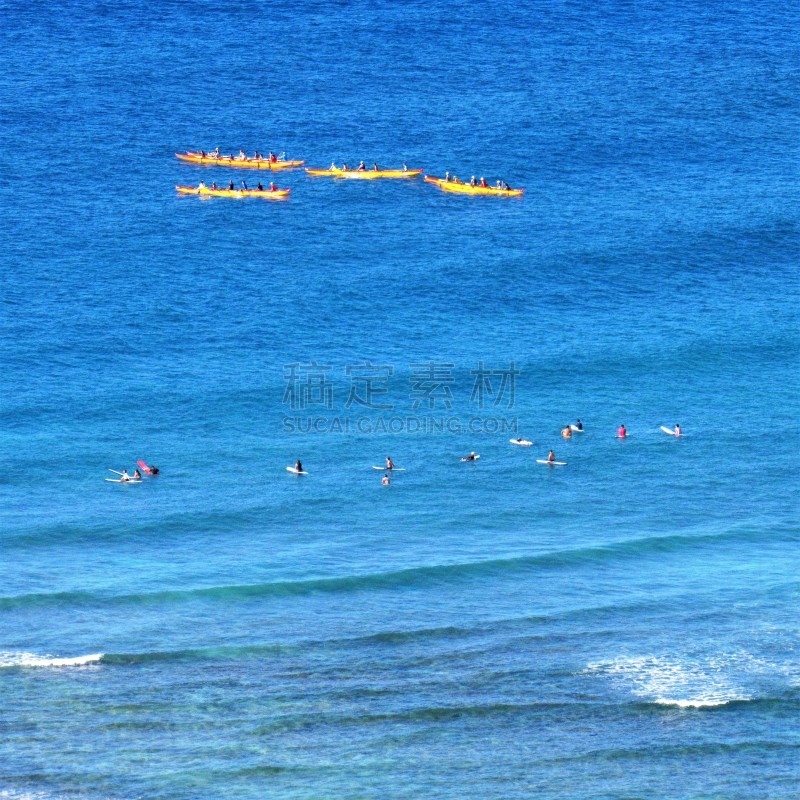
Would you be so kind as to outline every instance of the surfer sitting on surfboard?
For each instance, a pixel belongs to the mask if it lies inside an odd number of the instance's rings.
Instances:
[[[133,480],[140,480],[142,477],[140,470],[137,467],[134,472],[133,476]]]
[[[390,457],[386,457],[386,468],[387,470],[391,470],[395,468],[395,466]]]
[[[547,459],[548,462],[555,462],[555,455],[553,450],[551,449],[549,452]]]
[[[575,428],[579,431],[583,431],[583,427],[582,423],[580,419],[578,419],[575,425]]]
[[[625,427],[622,423],[618,429],[617,434],[618,438],[624,438],[627,436],[627,432]]]
[[[296,462],[295,466],[295,470],[298,472],[304,472],[303,467],[299,458]]]
[[[681,436],[682,432],[679,424],[676,423],[674,427],[674,435],[677,436]]]
[[[121,473],[120,482],[127,482],[131,480],[131,478],[128,473],[126,469],[123,469]]]

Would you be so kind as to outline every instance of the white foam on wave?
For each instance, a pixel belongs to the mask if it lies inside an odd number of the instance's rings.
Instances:
[[[48,655],[39,655],[27,652],[0,652],[0,668],[6,667],[66,667],[83,666],[98,662],[103,658],[104,653],[98,653],[69,658],[64,658]]]
[[[703,660],[688,658],[682,660],[650,656],[640,657],[619,657],[612,660],[588,664],[585,673],[609,676],[614,683],[643,701],[664,705],[672,705],[684,708],[696,708],[720,706],[728,703],[753,699],[732,673],[758,662],[750,657],[734,656],[715,657]]]

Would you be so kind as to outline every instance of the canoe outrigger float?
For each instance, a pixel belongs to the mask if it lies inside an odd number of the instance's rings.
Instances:
[[[251,158],[243,159],[231,156],[212,156],[198,152],[187,151],[186,153],[175,153],[176,157],[184,162],[196,164],[224,166],[238,168],[262,169],[275,171],[291,169],[300,167],[306,162],[302,160],[282,160],[272,161],[268,158]]]
[[[178,192],[182,194],[193,194],[203,196],[226,197],[240,198],[245,197],[258,197],[266,199],[288,199],[291,189],[278,189],[274,190],[266,189],[261,190],[257,189],[214,189],[203,186],[194,187],[181,185],[175,187]]]
[[[518,197],[523,195],[525,189],[508,189],[488,186],[472,185],[468,183],[463,183],[459,181],[449,180],[426,175],[424,178],[425,181],[436,185],[443,190],[456,193],[475,195],[490,195],[510,197]]]
[[[314,169],[306,168],[306,173],[310,176],[318,177],[323,176],[350,179],[363,179],[367,180],[371,179],[386,178],[394,179],[401,178],[413,178],[423,173],[423,169],[374,170],[370,169],[362,170],[356,170],[352,169],[344,170],[340,168],[326,169]]]

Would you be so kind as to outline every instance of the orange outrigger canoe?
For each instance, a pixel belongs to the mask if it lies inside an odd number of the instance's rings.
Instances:
[[[300,160],[271,161],[267,158],[248,158],[243,160],[233,156],[223,156],[215,157],[196,152],[187,151],[186,153],[175,153],[176,157],[185,162],[194,164],[213,165],[239,168],[262,169],[276,171],[301,167],[306,161]]]
[[[314,169],[306,168],[306,173],[310,176],[324,176],[349,179],[362,179],[366,180],[382,178],[413,178],[423,173],[424,169],[374,170],[344,170],[340,168],[324,169]]]
[[[479,185],[475,186],[451,180],[447,181],[444,179],[426,175],[424,178],[425,181],[436,185],[443,190],[449,192],[473,195],[490,195],[510,197],[518,197],[523,195],[525,189],[505,189],[488,186],[484,187]]]
[[[258,197],[266,199],[287,199],[292,189],[280,189],[274,190],[266,189],[262,190],[256,189],[214,189],[203,186],[194,187],[181,185],[175,187],[178,192],[182,194],[191,194],[203,196],[226,197],[242,198],[243,197]]]

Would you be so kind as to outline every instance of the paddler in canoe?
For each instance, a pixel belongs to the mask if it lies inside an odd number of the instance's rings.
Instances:
[[[358,172],[362,172],[367,170],[366,165],[365,167],[365,162],[362,160],[359,165],[357,169]]]

